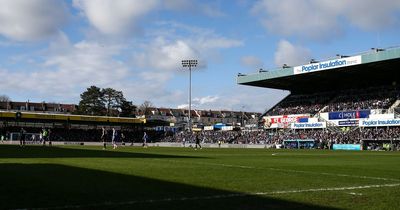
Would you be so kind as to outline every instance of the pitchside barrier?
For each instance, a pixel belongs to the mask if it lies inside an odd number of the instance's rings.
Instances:
[[[373,145],[378,145],[381,149],[394,151],[399,149],[400,144],[400,140],[363,140],[364,145],[358,144],[334,144],[332,148],[334,150],[376,150],[376,148],[372,149],[368,147],[370,143],[376,143]],[[303,143],[312,143],[307,140],[298,145],[291,147],[286,146],[279,144],[278,145],[272,144],[221,144],[220,146],[217,144],[200,144],[204,148],[243,148],[266,149],[274,148],[279,149],[283,148],[306,149],[313,149],[310,147],[303,145]],[[184,145],[181,143],[155,142],[157,143],[148,143],[147,146],[150,147],[183,147],[194,148],[196,144],[192,143],[187,143]],[[57,141],[52,143],[53,146],[60,146],[64,145],[67,146],[71,145],[90,146],[103,146],[103,142],[59,142]],[[142,147],[144,143],[133,143],[135,144],[127,143],[123,144],[119,143],[120,146],[125,147]],[[0,142],[0,145],[19,145],[19,141],[11,141],[7,140],[7,141]],[[34,142],[30,141],[26,141],[26,145],[41,145],[39,141]],[[297,140],[288,141],[298,143]],[[111,146],[111,141],[106,144]],[[46,146],[48,146],[48,142],[46,142]]]
[[[221,147],[217,144],[207,144],[209,143],[200,145],[204,148],[258,148],[262,149],[267,148],[276,148],[276,146],[271,144],[263,145],[265,144],[221,144]],[[184,145],[181,143],[179,143],[155,142],[157,143],[147,143],[148,148],[149,147],[195,147],[195,143],[187,143]],[[57,141],[52,143],[53,146],[70,145],[76,145],[97,146],[103,146],[103,142],[61,142]],[[120,142],[118,145],[124,146],[128,147],[132,146],[137,147],[142,147],[144,143],[133,143],[133,145],[128,142],[123,145]],[[0,144],[15,145],[19,145],[19,141],[5,141],[1,143]],[[26,141],[26,145],[41,145],[39,144],[41,143],[37,142]],[[111,142],[107,142],[107,145],[111,145]],[[46,145],[48,145],[48,142],[46,142]]]
[[[362,150],[362,148],[361,144],[333,144],[333,145],[332,149],[335,150],[353,150],[357,151]]]

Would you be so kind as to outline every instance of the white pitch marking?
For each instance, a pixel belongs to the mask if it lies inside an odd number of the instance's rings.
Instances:
[[[357,186],[349,187],[343,187],[323,188],[310,189],[296,190],[280,191],[270,192],[260,193],[256,193],[256,195],[264,195],[283,194],[295,193],[310,192],[314,192],[333,191],[338,191],[351,190],[362,189],[377,188],[381,188],[396,187],[400,186],[400,183],[394,183],[392,184],[372,185]]]
[[[363,194],[362,193],[348,192],[347,194],[353,195],[362,196]]]
[[[378,177],[362,176],[343,174],[339,174],[329,173],[321,172],[323,173],[317,172],[306,171],[296,170],[286,169],[272,168],[268,168],[256,167],[239,165],[227,164],[210,163],[198,162],[194,162],[190,164],[206,165],[210,165],[226,167],[238,168],[253,169],[262,169],[278,171],[287,172],[300,173],[304,173],[320,175],[334,176],[341,177],[348,177],[366,179],[378,180],[389,181],[400,181],[399,179],[387,178]],[[179,162],[183,163],[185,161],[168,160],[166,161],[175,162]],[[158,159],[156,160],[160,160],[162,159]]]
[[[181,201],[204,200],[208,200],[224,198],[241,197],[252,195],[270,195],[287,194],[309,192],[315,192],[336,191],[340,191],[362,189],[379,188],[383,188],[396,187],[400,186],[400,183],[392,183],[394,184],[371,185],[358,186],[346,187],[320,188],[308,189],[290,190],[276,191],[265,192],[247,193],[249,194],[243,193],[237,193],[203,196],[191,197],[169,198],[157,199],[141,200],[137,200],[118,202],[108,202],[91,204],[73,205],[60,206],[56,207],[40,208],[28,208],[31,209],[39,210],[50,209],[60,209],[83,208],[98,207],[111,206],[130,205],[134,204],[143,203],[153,203],[166,202]]]

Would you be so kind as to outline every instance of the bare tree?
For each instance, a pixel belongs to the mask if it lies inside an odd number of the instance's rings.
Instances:
[[[0,102],[7,102],[11,101],[10,97],[6,95],[0,95]]]
[[[148,115],[150,111],[150,108],[154,107],[152,103],[151,102],[146,100],[147,101],[145,101],[139,106],[139,110],[141,110],[144,115]]]

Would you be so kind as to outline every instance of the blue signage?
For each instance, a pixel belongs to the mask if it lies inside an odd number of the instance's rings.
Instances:
[[[344,121],[339,121],[338,124],[340,126],[358,126],[359,124],[359,120],[342,120]]]
[[[320,128],[326,128],[326,122],[318,122],[314,123],[292,123],[291,126],[292,129],[312,129],[317,128],[315,129]]]
[[[308,123],[308,118],[299,118],[298,121],[300,123]]]
[[[361,150],[361,144],[333,144],[333,150],[352,150],[357,151]]]
[[[345,59],[342,60],[336,60],[322,63],[310,65],[306,65],[302,66],[302,72],[308,72],[312,71],[321,70],[329,68],[344,66],[348,65]]]
[[[359,126],[364,127],[371,127],[388,126],[400,126],[400,119],[389,119],[383,120],[377,119],[375,120],[364,120],[360,121]]]
[[[351,119],[368,118],[369,116],[371,111],[369,110],[362,110],[360,111],[351,111],[335,112],[331,112],[327,115],[329,115],[329,120],[347,119]]]

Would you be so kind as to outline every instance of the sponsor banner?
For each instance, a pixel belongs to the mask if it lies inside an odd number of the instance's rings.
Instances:
[[[394,113],[390,113],[392,114],[371,114],[369,117],[369,119],[395,119]]]
[[[298,121],[300,123],[308,123],[309,118],[299,118]]]
[[[245,128],[257,128],[257,124],[247,124],[249,125],[245,125]]]
[[[359,124],[359,120],[341,120],[343,121],[338,121],[338,125],[341,126],[358,126]]]
[[[272,128],[270,129],[275,128],[279,128],[279,125],[276,123],[272,123],[274,124],[271,124],[269,128]]]
[[[292,123],[291,126],[292,129],[315,129],[326,128],[326,122],[317,122],[315,123]]]
[[[233,130],[233,126],[222,126],[221,130],[225,131],[229,131]]]
[[[218,123],[214,125],[214,128],[217,129],[222,129],[223,125],[224,127],[225,125],[226,124]]]
[[[272,128],[273,126],[277,128],[289,128],[291,123],[296,123],[300,121],[300,119],[308,118],[311,116],[308,114],[298,114],[296,115],[288,115],[272,116],[264,117],[265,123],[265,127],[268,128]]]
[[[310,123],[315,123],[319,122],[319,119],[317,118],[309,118],[308,121]]]
[[[207,131],[215,130],[214,129],[214,127],[212,126],[204,126],[204,130]]]
[[[66,145],[84,145],[84,142],[63,142],[65,146]]]
[[[400,119],[367,119],[363,120],[360,120],[359,125],[361,127],[373,127],[390,126],[400,126]]]
[[[307,73],[332,69],[344,67],[361,64],[362,62],[361,56],[354,56],[352,57],[342,58],[338,59],[330,60],[322,62],[309,64],[305,65],[299,66],[294,67],[294,74],[300,74]]]
[[[358,151],[361,150],[361,144],[333,144],[333,150],[354,150]]]
[[[329,112],[328,115],[329,120],[333,120],[348,119],[355,119],[364,118],[368,118],[371,112],[371,110],[362,110],[360,111],[352,111],[334,112]]]

